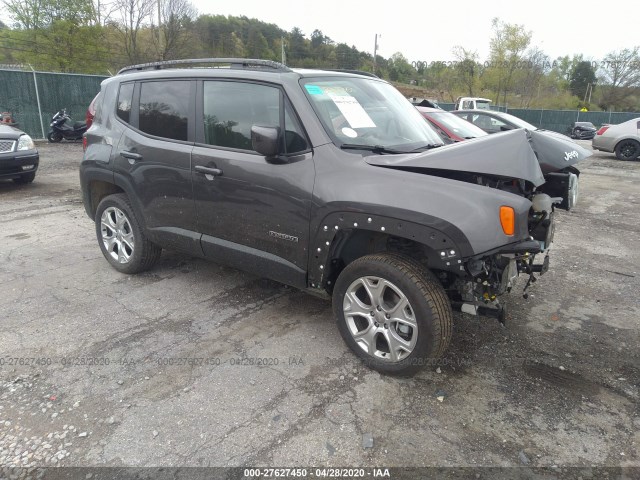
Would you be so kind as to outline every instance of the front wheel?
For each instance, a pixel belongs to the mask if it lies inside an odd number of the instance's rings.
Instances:
[[[333,307],[340,333],[347,344],[368,366],[384,373],[412,374],[444,353],[451,339],[453,316],[449,301],[442,286],[432,273],[416,261],[398,254],[383,253],[365,256],[350,263],[341,273],[336,282],[333,294]]]
[[[51,130],[48,135],[47,138],[50,143],[56,143],[60,142],[63,138],[63,136],[60,132]]]
[[[634,160],[640,156],[640,143],[635,140],[631,139],[621,140],[616,146],[615,149],[615,153],[616,157],[620,160]]]
[[[162,249],[147,239],[135,216],[129,200],[125,194],[114,194],[106,197],[99,204],[95,215],[96,233],[99,244],[103,254],[112,267],[123,273],[132,274],[148,270],[158,261]]]

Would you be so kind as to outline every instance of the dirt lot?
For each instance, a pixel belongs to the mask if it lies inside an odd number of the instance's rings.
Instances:
[[[409,379],[389,378],[363,367],[344,345],[336,329],[328,303],[273,282],[173,252],[164,252],[160,264],[147,274],[127,277],[110,268],[98,249],[94,229],[81,204],[77,170],[82,156],[81,144],[40,145],[41,167],[35,182],[27,187],[0,181],[0,466],[37,466],[278,466],[321,465],[344,466],[640,466],[640,293],[640,162],[621,162],[607,154],[597,154],[581,164],[581,197],[575,212],[560,212],[550,271],[533,286],[528,301],[521,297],[524,278],[508,300],[510,311],[506,329],[493,320],[457,315],[452,346],[443,361]]]

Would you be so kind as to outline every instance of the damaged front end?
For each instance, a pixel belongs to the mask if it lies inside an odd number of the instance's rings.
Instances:
[[[468,259],[465,266],[468,277],[458,277],[452,286],[454,299],[453,307],[465,313],[495,317],[504,325],[506,318],[506,306],[499,301],[500,296],[511,291],[515,284],[516,278],[521,274],[529,276],[522,292],[524,298],[528,298],[527,290],[536,280],[536,275],[543,275],[549,268],[549,252],[553,239],[555,229],[554,218],[555,203],[560,203],[560,199],[555,199],[544,193],[534,193],[531,198],[532,204],[528,218],[529,238]],[[535,261],[542,256],[542,261]]]
[[[419,155],[408,156],[369,157],[366,161],[372,165],[409,171],[464,182],[496,191],[495,202],[491,209],[512,209],[514,226],[509,232],[499,218],[503,228],[490,244],[475,242],[476,254],[461,260],[462,268],[457,272],[446,262],[442,266],[433,261],[429,267],[436,272],[452,302],[452,306],[465,313],[495,317],[504,323],[506,316],[505,308],[499,301],[500,296],[512,290],[519,274],[528,275],[523,293],[526,299],[529,286],[536,281],[536,276],[544,274],[549,269],[549,251],[554,235],[555,208],[569,210],[575,205],[578,195],[578,171],[573,165],[591,153],[563,136],[543,131],[530,132],[520,129],[456,144]],[[504,192],[528,200],[529,209],[513,209],[517,202],[510,200]],[[485,225],[467,221],[477,228],[489,228],[493,231],[499,227],[485,216]],[[475,231],[469,231],[467,238],[481,238]]]

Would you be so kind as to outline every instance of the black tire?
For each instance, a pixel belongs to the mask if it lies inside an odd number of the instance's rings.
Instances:
[[[50,131],[47,137],[47,138],[50,143],[56,143],[60,142],[63,138],[63,136],[60,132],[54,131]]]
[[[621,141],[616,145],[615,149],[615,153],[616,157],[620,160],[634,160],[640,156],[640,144],[638,141],[631,139],[626,139]]]
[[[31,183],[35,180],[36,172],[29,172],[31,173],[24,174],[17,178],[13,179],[14,183],[19,184],[26,184]]]
[[[147,239],[126,194],[114,194],[106,197],[99,203],[95,216],[96,234],[101,251],[111,266],[122,273],[133,274],[142,272],[152,268],[160,257],[162,249]],[[118,237],[116,229],[111,229],[111,238],[120,238],[121,244],[112,245],[112,250],[108,250],[103,239],[102,219],[103,215],[108,210],[107,217],[114,218],[118,210],[123,214],[126,221],[122,221],[122,231],[127,233]],[[124,237],[132,234],[133,245],[132,249],[128,247],[129,243],[124,244]],[[109,232],[110,227],[105,227],[105,233]],[[120,262],[117,258],[123,258]]]
[[[366,365],[381,372],[390,374],[411,375],[423,367],[431,364],[445,352],[451,340],[453,320],[453,315],[449,299],[440,283],[434,275],[418,262],[399,254],[391,253],[381,253],[362,257],[349,264],[341,273],[336,282],[333,293],[333,308],[339,330],[345,342]],[[363,302],[367,309],[371,307],[373,311],[370,318],[359,314],[351,315],[349,321],[345,312],[345,297],[349,293],[348,304],[359,282],[368,277],[379,277],[396,288],[405,296],[416,325],[416,330],[411,329],[411,339],[417,334],[413,348],[405,357],[392,361],[391,352],[386,360],[380,355],[386,355],[384,347],[385,342],[390,352],[391,347],[384,332],[391,330],[397,335],[403,333],[398,331],[398,323],[393,327],[393,320],[384,320],[384,314],[392,309],[386,305],[379,309],[374,305]],[[366,346],[361,346],[351,332],[354,327],[359,335],[370,328],[381,333],[373,333],[376,351],[372,354],[365,350]],[[378,319],[376,311],[383,315],[384,324]],[[397,292],[390,288],[392,296]],[[356,323],[362,324],[361,331]]]

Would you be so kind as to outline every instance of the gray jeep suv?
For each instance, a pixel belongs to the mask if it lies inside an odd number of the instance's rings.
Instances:
[[[519,272],[532,278],[548,269],[548,252],[554,232],[554,205],[563,201],[544,192],[566,191],[570,174],[561,171],[587,154],[573,143],[571,161],[558,166],[558,175],[545,183],[538,159],[535,133],[521,129],[447,146],[407,100],[388,83],[366,73],[290,69],[276,62],[242,59],[198,59],[130,66],[103,82],[80,173],[85,209],[95,226],[98,243],[107,261],[120,272],[135,273],[151,268],[165,247],[220,262],[332,299],[338,328],[349,347],[370,366],[386,373],[411,373],[445,352],[452,335],[453,308],[469,313],[505,318],[499,296],[509,290]],[[201,68],[179,68],[187,64]]]

